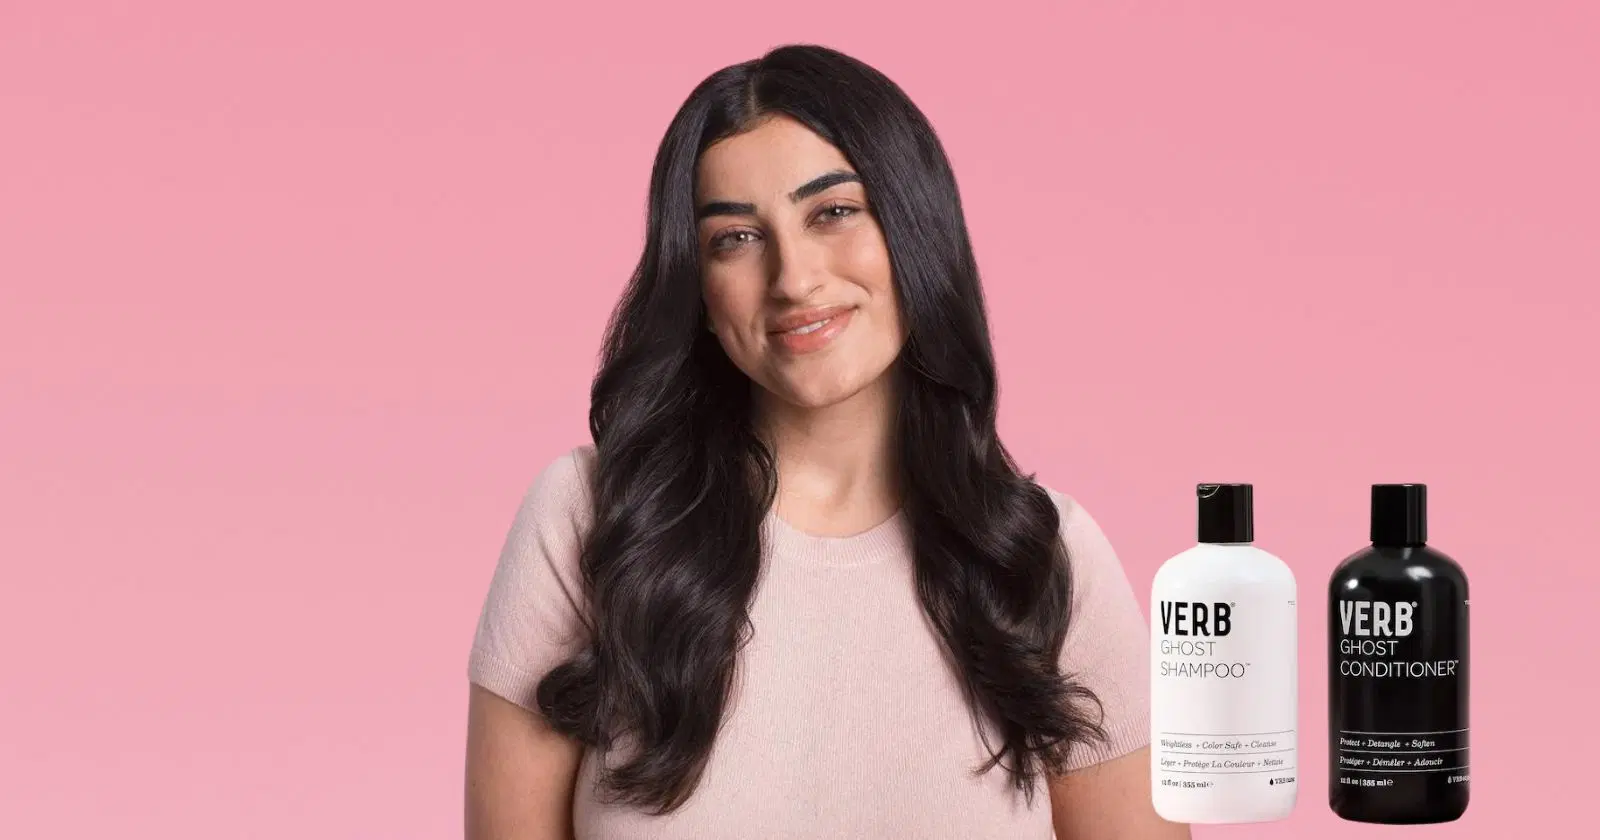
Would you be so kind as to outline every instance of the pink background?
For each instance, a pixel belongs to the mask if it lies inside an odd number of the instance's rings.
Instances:
[[[937,125],[957,170],[994,314],[1006,442],[1045,482],[1078,496],[1107,528],[1141,594],[1160,561],[1191,543],[1195,481],[1255,481],[1260,542],[1292,563],[1302,585],[1302,802],[1288,824],[1195,831],[1198,837],[1384,837],[1395,831],[1338,822],[1327,810],[1322,589],[1335,562],[1364,543],[1369,482],[1430,482],[1435,544],[1464,562],[1474,592],[1474,802],[1465,818],[1428,836],[1493,838],[1518,829],[1592,826],[1597,569],[1595,361],[1599,358],[1600,20],[1584,3],[1462,3],[980,4],[935,23],[925,5],[606,4],[287,2],[9,3],[0,5],[0,589],[0,835],[22,838],[434,838],[459,836],[466,651],[482,594],[521,491],[554,455],[585,438],[586,387],[604,318],[638,252],[649,160],[672,112],[703,75],[784,41],[821,41],[858,55],[900,82]]]

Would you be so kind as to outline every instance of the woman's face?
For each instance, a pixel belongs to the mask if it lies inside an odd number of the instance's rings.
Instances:
[[[840,402],[878,382],[896,359],[904,340],[887,246],[858,177],[839,151],[793,118],[774,115],[747,132],[717,142],[704,153],[698,169],[696,202],[704,297],[712,330],[735,365],[773,396],[799,407],[816,408]]]

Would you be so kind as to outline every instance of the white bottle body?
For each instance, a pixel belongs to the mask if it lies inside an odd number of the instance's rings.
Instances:
[[[1290,568],[1278,557],[1248,544],[1199,544],[1166,561],[1152,583],[1151,719],[1152,797],[1156,812],[1169,821],[1189,823],[1249,823],[1283,819],[1293,811],[1298,791],[1298,690],[1296,581]]]

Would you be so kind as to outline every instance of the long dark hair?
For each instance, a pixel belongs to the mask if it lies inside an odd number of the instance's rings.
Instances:
[[[904,509],[913,537],[918,595],[962,679],[968,701],[1001,738],[979,771],[1001,766],[1031,802],[1041,771],[1058,772],[1074,744],[1103,736],[1093,693],[1058,670],[1069,617],[1071,588],[1058,511],[1048,492],[1019,470],[996,434],[997,382],[981,289],[953,172],[929,122],[896,84],[866,64],[823,46],[789,45],[715,73],[695,88],[669,125],[653,167],[644,253],[610,321],[592,394],[590,424],[598,458],[592,486],[595,518],[581,557],[592,621],[587,646],[542,679],[537,703],[556,728],[603,752],[627,743],[626,759],[601,773],[608,797],[661,813],[678,808],[696,788],[723,719],[740,649],[750,633],[748,607],[760,574],[762,523],[776,494],[775,456],[757,436],[751,382],[734,366],[704,323],[694,202],[695,168],[706,147],[778,112],[794,118],[837,147],[857,170],[886,241],[908,337],[893,374],[901,378],[898,434]]]

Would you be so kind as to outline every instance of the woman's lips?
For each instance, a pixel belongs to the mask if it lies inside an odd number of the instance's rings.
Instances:
[[[790,354],[799,355],[814,352],[827,346],[846,328],[852,319],[854,308],[836,307],[830,309],[803,312],[781,319],[778,323],[781,328],[770,333],[777,346]]]

